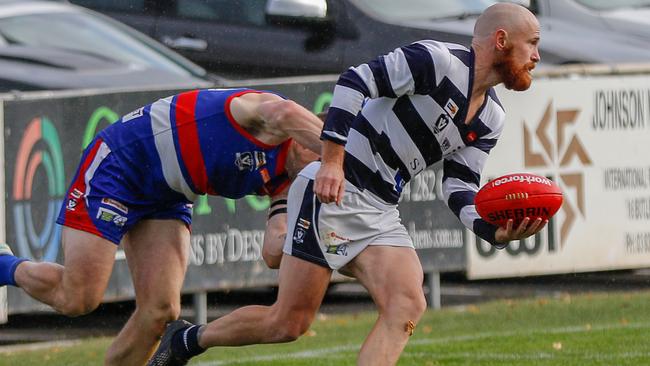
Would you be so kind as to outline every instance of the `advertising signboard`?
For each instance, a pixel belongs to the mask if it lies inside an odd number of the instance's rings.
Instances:
[[[135,109],[178,91],[155,91],[102,93],[78,95],[51,93],[44,97],[27,95],[4,101],[6,223],[7,240],[19,256],[62,263],[61,228],[55,222],[67,186],[76,169],[82,151],[98,131]],[[194,205],[189,266],[184,286],[185,293],[277,284],[277,271],[268,269],[261,258],[263,237],[269,201],[266,197],[250,196],[237,200],[201,196]],[[441,187],[441,166],[435,166],[415,178],[404,190],[401,204],[402,220],[412,237],[425,270],[435,272],[463,270],[465,265],[464,228],[442,201]],[[286,83],[246,84],[258,89],[275,91],[318,113],[328,107],[335,79],[298,81]],[[134,294],[123,252],[118,251],[116,263],[105,297],[106,301],[132,299]],[[9,312],[47,309],[16,289],[9,289]]]
[[[483,278],[609,270],[647,267],[650,263],[650,102],[650,77],[646,75],[623,75],[549,79],[535,81],[532,88],[524,93],[499,90],[499,95],[507,113],[506,125],[502,137],[492,152],[483,175],[483,183],[492,178],[512,172],[529,172],[548,177],[558,183],[564,192],[564,205],[545,231],[530,240],[512,243],[504,250],[495,250],[473,236],[469,236],[468,248],[468,275],[473,278]]]

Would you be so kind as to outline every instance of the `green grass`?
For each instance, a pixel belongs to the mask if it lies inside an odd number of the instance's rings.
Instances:
[[[630,293],[591,294],[576,296],[567,295],[552,299],[507,300],[491,302],[481,305],[427,312],[418,326],[398,365],[447,366],[588,366],[646,366],[650,364],[650,292]],[[306,336],[291,344],[212,349],[194,360],[190,365],[280,365],[287,366],[354,365],[357,351],[375,319],[375,313],[362,313],[357,315],[319,316]],[[0,353],[0,365],[99,365],[110,340],[105,338],[84,341],[80,345],[28,352]]]

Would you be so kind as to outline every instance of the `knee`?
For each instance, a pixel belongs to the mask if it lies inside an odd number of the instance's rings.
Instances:
[[[101,302],[103,297],[99,295],[92,295],[88,296],[84,296],[76,298],[71,298],[63,304],[60,308],[56,309],[57,310],[64,315],[71,317],[76,317],[88,314],[97,308]]]
[[[177,319],[180,317],[180,302],[166,302],[138,304],[136,303],[136,308],[131,318],[131,319],[140,331],[148,334],[153,334],[160,337],[164,332],[165,328],[168,323]]]
[[[426,299],[422,290],[422,288],[419,288],[410,293],[404,296],[403,302],[406,304],[407,312],[418,319],[426,311],[427,305]]]
[[[303,312],[293,312],[293,313],[274,319],[273,329],[275,329],[275,342],[291,342],[297,340],[302,335],[308,331],[313,319],[313,315]]]
[[[412,308],[413,314],[417,315],[418,320],[426,310],[427,308],[427,302],[423,292],[421,290],[420,294],[415,296],[412,301]]]
[[[411,289],[405,289],[393,294],[380,304],[378,304],[380,313],[387,314],[392,314],[399,317],[407,316],[412,320],[418,320],[425,311],[426,311],[427,305],[424,293],[420,287],[414,287]]]
[[[282,253],[279,255],[271,253],[265,250],[263,250],[262,255],[263,259],[267,266],[271,269],[277,269],[280,267],[280,263],[282,258]]]
[[[151,330],[157,334],[163,334],[166,324],[179,318],[181,310],[180,307],[180,302],[162,302],[152,305],[146,305],[140,309],[138,309],[139,312],[146,315],[143,316],[144,320],[142,325]]]

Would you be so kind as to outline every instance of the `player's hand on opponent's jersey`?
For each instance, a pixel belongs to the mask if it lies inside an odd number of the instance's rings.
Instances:
[[[510,241],[524,239],[535,234],[544,228],[548,222],[548,220],[542,220],[542,217],[531,221],[530,218],[526,217],[517,228],[513,228],[513,219],[508,220],[506,227],[499,227],[495,234],[495,240],[500,243],[506,243]]]
[[[329,163],[323,162],[320,167],[316,175],[314,185],[314,192],[318,199],[323,203],[329,203],[336,202],[337,205],[340,205],[344,192],[345,182],[343,169],[340,163]]]

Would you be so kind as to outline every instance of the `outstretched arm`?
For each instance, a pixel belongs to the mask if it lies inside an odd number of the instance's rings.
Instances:
[[[294,101],[277,98],[279,99],[266,101],[259,104],[257,110],[260,116],[266,123],[269,130],[292,138],[301,145],[317,154],[321,154],[321,148],[320,133],[324,123],[314,114]]]

